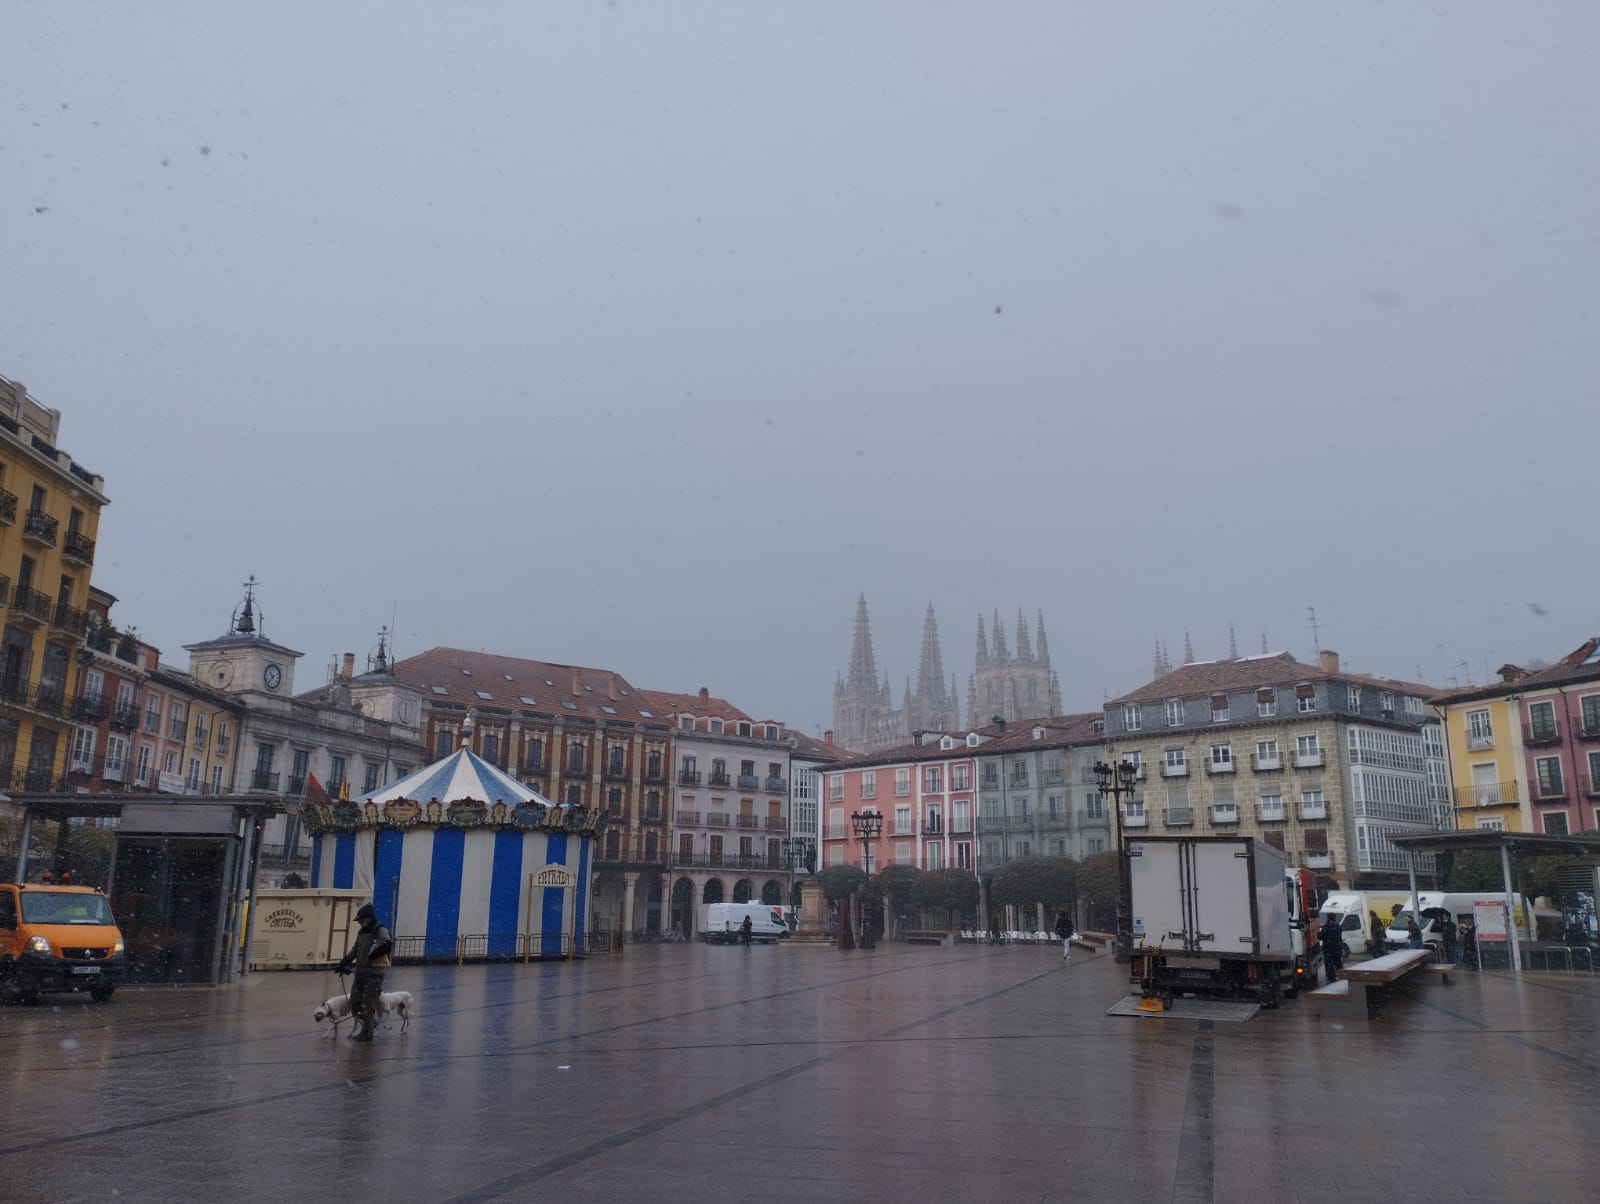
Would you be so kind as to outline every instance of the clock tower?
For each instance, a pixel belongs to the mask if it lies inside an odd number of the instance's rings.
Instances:
[[[285,707],[293,694],[294,664],[303,654],[271,641],[264,634],[259,606],[254,597],[254,577],[246,583],[245,599],[232,615],[228,633],[219,638],[183,647],[190,653],[189,673],[200,683],[215,690],[232,694],[255,694],[283,700]],[[252,705],[258,705],[264,700],[257,698]]]

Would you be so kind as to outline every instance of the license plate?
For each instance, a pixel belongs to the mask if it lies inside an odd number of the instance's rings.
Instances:
[[[77,966],[72,968],[71,972],[74,974],[96,974],[100,973],[101,968],[97,966]]]

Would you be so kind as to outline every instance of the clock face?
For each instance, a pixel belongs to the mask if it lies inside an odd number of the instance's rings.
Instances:
[[[270,664],[265,667],[263,680],[267,688],[274,690],[280,686],[282,678],[282,672],[278,665]]]

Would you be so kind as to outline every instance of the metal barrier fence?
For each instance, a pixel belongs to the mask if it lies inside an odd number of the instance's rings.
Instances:
[[[566,935],[549,935],[541,933],[496,933],[492,934],[463,934],[450,938],[404,935],[395,937],[392,958],[396,963],[421,963],[451,961],[461,964],[467,961],[522,961],[570,958],[593,950],[592,936],[585,936],[577,941]]]

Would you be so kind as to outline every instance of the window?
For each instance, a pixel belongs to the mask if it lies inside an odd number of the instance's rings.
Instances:
[[[843,808],[833,808],[828,811],[828,839],[842,839],[846,836],[845,827],[845,814]]]
[[[1264,822],[1279,821],[1285,818],[1281,793],[1261,794],[1258,804],[1258,819]]]
[[[216,752],[220,755],[225,755],[229,747],[229,725],[227,721],[219,718],[216,722]]]
[[[1347,706],[1350,711],[1359,713],[1361,706],[1362,692],[1360,686],[1350,683],[1347,687]]]
[[[163,762],[163,772],[169,775],[175,774],[178,769],[178,754],[176,750],[169,749],[164,753]]]
[[[104,686],[104,676],[99,670],[90,670],[85,676],[83,696],[86,701],[99,702],[102,698]]]
[[[1224,743],[1211,745],[1210,750],[1211,768],[1214,773],[1230,772],[1234,769],[1231,752],[1231,744]]]
[[[223,779],[224,767],[220,764],[215,764],[212,769],[210,790],[213,795],[219,795],[223,793]]]
[[[297,796],[303,793],[306,786],[309,769],[309,750],[297,748],[292,751],[292,765],[289,786],[290,793]]]
[[[1180,726],[1183,722],[1183,700],[1174,699],[1167,701],[1165,705],[1167,722],[1168,726]]]
[[[1469,711],[1466,716],[1469,748],[1478,749],[1492,746],[1493,738],[1490,712],[1486,710]]]
[[[1276,691],[1270,688],[1264,688],[1257,691],[1256,699],[1258,717],[1266,718],[1275,716],[1277,712]]]
[[[1141,707],[1137,704],[1126,704],[1123,709],[1124,730],[1131,732],[1141,730]]]
[[[1228,721],[1230,713],[1229,700],[1227,694],[1217,694],[1212,696],[1210,701],[1211,711],[1211,720],[1214,724]]]
[[[380,764],[368,761],[364,766],[364,782],[363,791],[369,793],[377,789],[379,784]]]
[[[1281,852],[1285,852],[1285,836],[1283,830],[1270,830],[1261,834],[1264,842]]]
[[[1085,850],[1087,854],[1093,854],[1106,851],[1106,843],[1105,838],[1097,836],[1090,836],[1085,838]]]
[[[1169,776],[1182,776],[1187,773],[1186,754],[1184,748],[1173,748],[1165,750],[1165,756],[1164,775]]]
[[[342,756],[331,756],[330,779],[327,787],[330,792],[336,795],[343,789],[346,783],[346,759]]]
[[[1589,790],[1591,794],[1600,794],[1600,752],[1589,752],[1588,757],[1588,766],[1590,783]]]
[[[449,756],[452,750],[453,738],[453,733],[445,729],[440,729],[435,732],[435,742],[434,755],[436,759],[442,759]]]
[[[1419,697],[1407,695],[1403,699],[1404,711],[1408,714],[1413,714],[1420,715],[1424,713],[1424,709],[1423,700]]]
[[[844,785],[843,774],[829,774],[828,785],[828,798],[830,802],[842,801],[844,796]],[[842,817],[842,812],[837,813]]]
[[[896,796],[908,796],[911,792],[911,770],[907,767],[895,769],[895,779],[894,792]]]
[[[1559,757],[1541,757],[1535,759],[1538,795],[1542,798],[1553,798],[1564,797],[1561,763]]]
[[[1321,754],[1318,734],[1296,736],[1296,757],[1301,763],[1320,760]]]
[[[659,791],[651,790],[646,793],[645,804],[645,820],[659,821],[661,817],[661,797]]]
[[[1318,789],[1311,789],[1301,791],[1301,819],[1321,819],[1326,818],[1326,808],[1323,790]]]
[[[943,868],[942,858],[943,846],[936,842],[931,842],[925,846],[925,857],[926,863],[924,868],[928,870],[937,870]]]
[[[484,732],[481,741],[481,754],[484,759],[497,766],[500,762],[500,738],[498,734],[491,732]]]
[[[1387,715],[1392,716],[1395,709],[1394,703],[1396,698],[1392,692],[1384,691],[1380,693],[1380,710]]]
[[[575,741],[569,744],[566,770],[567,774],[582,774],[584,767],[583,745],[579,742]]]
[[[1499,831],[1504,829],[1504,820],[1500,817],[1480,817],[1477,822],[1477,828],[1481,830],[1488,830]]]
[[[1124,754],[1122,759],[1132,766],[1135,772],[1135,778],[1142,778],[1144,773],[1142,762],[1142,751],[1138,750],[1134,750]]]
[[[89,770],[92,764],[96,735],[95,729],[78,727],[74,729],[71,750],[70,767],[72,771],[80,772]]]
[[[911,809],[909,805],[896,805],[894,813],[894,822],[893,835],[907,835],[912,833],[911,818]]]
[[[876,795],[876,772],[871,770],[861,772],[860,781],[860,798],[864,800],[875,799]]]
[[[1256,744],[1256,768],[1276,768],[1280,763],[1280,757],[1278,743],[1275,739],[1271,740],[1261,741]]]
[[[712,734],[723,734],[724,728],[724,722],[722,719],[714,718],[709,721],[709,729]]]
[[[954,863],[957,868],[970,871],[973,867],[972,854],[972,847],[970,842],[958,842],[953,847]]]
[[[152,754],[152,745],[140,745],[135,773],[135,785],[146,785],[149,779]]]
[[[1581,711],[1581,722],[1584,735],[1593,735],[1600,734],[1600,693],[1583,696],[1580,703]]]
[[[1091,791],[1086,793],[1085,799],[1086,813],[1087,818],[1093,820],[1102,820],[1105,814],[1104,810],[1105,802],[1104,796],[1100,795],[1098,791]]]
[[[611,773],[618,774],[624,772],[624,764],[625,752],[621,746],[612,746],[608,751],[608,768]]]
[[[693,730],[694,726],[694,720],[692,716],[685,715],[679,717],[678,725],[681,730]]]
[[[175,701],[171,705],[169,727],[169,738],[176,740],[182,740],[186,730],[186,709],[183,703]]]
[[[542,770],[544,762],[543,745],[541,740],[534,738],[529,738],[525,743],[524,765],[527,770]],[[652,773],[660,773],[660,752],[652,752]]]
[[[1557,730],[1554,714],[1553,703],[1548,701],[1532,703],[1529,708],[1530,738],[1537,740],[1556,738]]]
[[[748,737],[752,734],[751,724],[745,721],[740,721],[737,725],[737,733],[739,736]]]
[[[1308,713],[1316,711],[1315,687],[1307,682],[1296,686],[1296,694],[1297,710],[1302,713]]]
[[[110,735],[107,742],[104,772],[105,778],[121,781],[126,768],[127,742],[123,736]]]
[[[925,793],[942,793],[942,769],[938,766],[930,766],[924,768],[924,779],[923,788]]]
[[[965,764],[958,764],[950,767],[950,790],[955,791],[970,790],[970,767]]]
[[[779,739],[779,728],[775,725],[766,725],[764,730],[766,740],[773,741]]]
[[[1020,760],[1012,763],[1010,783],[1012,787],[1026,787],[1029,783],[1028,763]]]
[[[1545,835],[1563,836],[1568,835],[1568,817],[1564,811],[1549,812],[1543,816],[1543,826]]]
[[[569,784],[566,789],[566,803],[571,806],[582,806],[582,788],[580,784]]]

